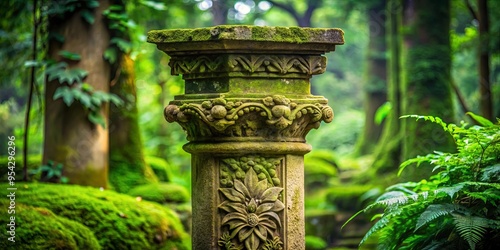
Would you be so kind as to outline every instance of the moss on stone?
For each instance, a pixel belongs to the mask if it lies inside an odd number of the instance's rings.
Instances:
[[[15,209],[15,214],[9,214],[7,209],[0,210],[0,223],[6,225],[10,223],[10,217],[15,215],[15,243],[6,239],[11,236],[5,230],[3,233],[5,237],[0,242],[0,249],[85,249],[92,250],[101,249],[96,237],[90,229],[79,223],[56,215],[46,208],[34,207],[22,204],[16,204]],[[3,208],[9,207],[9,199],[1,199],[0,203]]]
[[[189,236],[185,233],[177,216],[172,210],[157,204],[145,201],[138,201],[132,197],[110,191],[72,185],[50,184],[20,184],[16,193],[16,204],[20,205],[27,204],[50,211],[58,216],[82,225],[91,230],[97,239],[100,246],[105,249],[190,249],[190,244]],[[49,239],[47,244],[52,246],[58,242]],[[2,184],[0,188],[6,189],[8,185]],[[57,248],[53,249],[73,249],[71,248]],[[79,248],[83,250],[92,248]],[[20,215],[20,220],[25,216]]]
[[[153,43],[193,42],[223,40],[241,40],[262,41],[277,42],[300,43],[316,42],[321,43],[329,43],[344,44],[343,30],[332,28],[312,28],[290,27],[268,27],[241,25],[222,25],[207,28],[185,29],[151,30],[148,34],[148,42]]]
[[[128,195],[134,196],[138,196],[145,200],[152,201],[162,204],[163,203],[183,203],[189,201],[189,194],[187,190],[182,186],[172,183],[154,183],[152,184],[148,184],[136,187],[129,191]]]

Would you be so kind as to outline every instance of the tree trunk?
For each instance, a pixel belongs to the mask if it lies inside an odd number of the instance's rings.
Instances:
[[[367,13],[369,20],[369,39],[367,61],[367,66],[365,74],[365,124],[364,129],[357,146],[357,154],[362,155],[372,153],[374,147],[379,139],[382,132],[383,124],[375,124],[375,114],[378,108],[387,101],[387,78],[386,39],[386,11],[385,13],[386,4],[386,0],[379,0],[368,8]]]
[[[402,85],[403,115],[409,114],[428,115],[441,117],[446,122],[452,122],[454,118],[451,87],[451,52],[449,31],[450,27],[450,0],[439,1],[433,0],[421,0],[419,1],[405,1],[403,20],[405,28],[403,47],[403,76]],[[452,141],[450,137],[439,125],[412,119],[402,119],[402,127],[404,135],[403,160],[419,155],[423,155],[437,151],[452,151]],[[431,171],[421,171],[422,167],[417,172],[416,168],[409,168],[404,178],[413,178],[419,180],[427,175]]]
[[[212,3],[213,4],[211,9],[213,17],[213,25],[222,25],[227,24],[227,17],[228,13],[227,0],[213,0]]]
[[[397,171],[398,167],[401,162],[401,152],[402,140],[399,117],[401,116],[401,84],[401,67],[400,65],[401,37],[398,31],[401,25],[402,4],[397,0],[389,0],[387,3],[388,33],[387,38],[389,47],[388,76],[389,78],[387,95],[392,107],[388,115],[385,120],[383,131],[374,153],[375,159],[372,167],[378,175],[389,172],[393,173]]]
[[[46,165],[49,160],[63,164],[63,176],[67,177],[70,183],[106,188],[108,177],[108,130],[89,121],[86,112],[79,103],[73,103],[69,108],[61,99],[53,100],[55,90],[62,85],[57,80],[46,83],[45,101],[46,99],[45,112],[44,145],[43,161]],[[80,11],[74,12],[63,22],[59,19],[49,19],[49,29],[51,33],[56,33],[64,36],[64,44],[53,40],[49,44],[48,57],[57,61],[64,60],[57,54],[63,50],[69,51],[81,55],[81,60],[68,62],[70,68],[78,68],[89,71],[85,81],[96,90],[109,92],[110,66],[103,58],[103,54],[109,44],[110,36],[102,12],[109,7],[109,1],[100,1],[100,5],[94,11],[95,22],[91,24],[86,23],[82,17]],[[108,113],[108,105],[102,105],[100,112],[107,121]]]
[[[492,95],[491,91],[489,59],[488,49],[489,41],[489,24],[488,11],[487,0],[478,0],[478,12],[479,32],[479,36],[480,40],[478,44],[478,57],[479,65],[478,63],[479,73],[480,111],[482,116],[490,120],[494,121],[493,108]]]
[[[111,185],[116,191],[125,193],[135,186],[158,181],[150,167],[145,164],[141,136],[139,128],[135,79],[134,68],[134,64],[129,55],[124,54],[121,58],[120,66],[121,70],[117,83],[111,87],[111,92],[121,98],[124,102],[123,106],[118,107],[111,103],[110,112],[109,140],[110,148],[110,154],[109,158],[110,164],[109,172]]]

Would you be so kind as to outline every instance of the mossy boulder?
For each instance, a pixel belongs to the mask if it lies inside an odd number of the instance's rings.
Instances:
[[[158,181],[158,180],[153,171],[144,161],[137,161],[131,160],[119,153],[114,154],[110,155],[110,162],[109,181],[113,190],[122,193],[127,193],[131,189],[138,186],[150,183],[154,183]]]
[[[15,215],[15,237],[11,238],[16,242],[12,242],[6,239],[13,236],[6,231],[1,233],[5,236],[0,243],[0,249],[76,249],[86,249],[91,250],[102,249],[98,241],[94,234],[91,230],[80,223],[56,215],[48,209],[44,208],[28,206],[23,204],[16,204],[15,209],[15,214],[9,214],[7,209],[0,210],[0,223],[7,225],[11,222],[10,217]],[[9,199],[1,199],[0,203],[3,208],[9,207]]]
[[[335,205],[339,210],[346,211],[352,211],[356,212],[362,209],[361,204],[361,197],[366,193],[375,188],[370,185],[346,185],[342,186],[338,186],[329,188],[327,192],[327,201]]]
[[[40,244],[50,247],[34,247],[25,249],[99,249],[99,247],[92,248],[93,237],[76,238],[71,232],[76,231],[81,235],[80,231],[85,232],[91,231],[102,249],[190,249],[190,243],[189,237],[184,231],[177,215],[170,209],[152,202],[140,201],[132,197],[112,191],[100,190],[95,188],[72,185],[52,184],[18,183],[16,194],[16,210],[19,206],[20,212],[29,205],[30,209],[16,216],[16,221],[23,222],[24,226],[20,224],[16,232],[19,239],[23,238],[27,241],[36,238],[43,239],[44,235],[54,224],[50,223],[48,219],[43,220],[43,211],[47,212],[49,218],[56,217],[66,223],[59,227],[68,234],[60,237],[68,240],[68,247],[58,247],[59,242],[48,236],[46,241],[40,240]],[[0,189],[5,190],[9,186],[1,184]],[[32,231],[36,227],[40,227],[38,231]],[[79,247],[85,243],[88,247]],[[40,216],[40,220],[28,218],[36,218]],[[7,214],[1,218],[7,218]],[[71,248],[74,244],[77,248]],[[78,227],[87,229],[80,230]],[[22,231],[21,227],[27,230]]]
[[[151,168],[157,177],[159,181],[166,182],[172,181],[171,176],[172,178],[170,171],[170,167],[166,160],[162,159],[162,158],[151,156],[146,156],[145,159],[146,162]]]
[[[189,199],[189,194],[187,190],[182,186],[172,183],[154,183],[138,186],[129,191],[128,194],[135,197],[140,197],[145,200],[156,202],[161,204],[166,203],[186,203]]]

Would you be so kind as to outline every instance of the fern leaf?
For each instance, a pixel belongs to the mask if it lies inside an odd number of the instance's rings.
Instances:
[[[365,208],[365,212],[373,208],[374,207],[382,206],[389,207],[405,204],[408,202],[408,198],[406,194],[400,191],[392,191],[382,194],[376,201]]]
[[[415,231],[416,231],[423,226],[428,224],[430,222],[442,216],[443,216],[447,215],[456,210],[457,210],[458,207],[452,204],[432,204],[434,205],[429,205],[425,211],[421,214],[417,221]]]
[[[444,239],[439,240],[441,241],[433,241],[428,245],[421,249],[424,250],[442,250],[446,244],[446,240]]]
[[[390,219],[386,216],[384,217],[383,217],[372,226],[362,239],[359,244],[359,246],[360,246],[374,234],[380,230],[380,229],[385,228],[390,221]]]
[[[465,185],[463,184],[465,183],[460,183],[449,187],[445,187],[439,188],[433,191],[436,196],[439,193],[445,193],[449,195],[452,200],[455,194],[463,189]]]
[[[455,226],[459,234],[463,239],[467,241],[471,249],[475,250],[475,246],[483,237],[486,232],[486,228],[489,227],[488,220],[484,218],[475,216],[467,215],[464,216],[459,214],[452,214],[454,218]]]
[[[482,170],[482,174],[480,178],[480,181],[487,182],[499,182],[500,180],[500,164],[498,164],[491,166],[487,167]]]

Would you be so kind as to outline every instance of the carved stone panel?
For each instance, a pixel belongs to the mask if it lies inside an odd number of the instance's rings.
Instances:
[[[176,56],[171,58],[169,63],[172,75],[197,75],[202,76],[205,74],[223,72],[239,72],[256,73],[261,72],[274,73],[282,77],[284,75],[288,73],[297,73],[307,75],[323,74],[326,68],[326,58],[323,56],[299,55],[272,55],[264,54],[260,55],[250,54],[230,54],[228,55],[212,55],[190,56]]]
[[[283,188],[280,184],[282,176],[280,172],[283,168],[283,158],[255,156],[251,155],[237,158],[225,158],[220,160],[220,166],[219,181],[220,203],[218,207],[220,214],[220,238],[217,244],[223,249],[243,249],[254,250],[258,249],[275,250],[283,248],[283,211],[285,207],[282,196]]]

